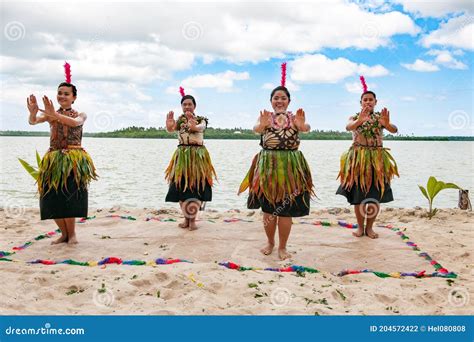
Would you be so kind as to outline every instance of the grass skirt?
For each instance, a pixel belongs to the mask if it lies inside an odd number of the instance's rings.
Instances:
[[[64,149],[62,150],[51,150],[46,153],[40,163],[38,178],[38,189],[40,196],[40,211],[42,220],[58,218],[81,217],[87,217],[88,199],[88,193],[87,189],[91,180],[96,180],[97,176],[94,165],[90,156],[84,149]]]
[[[397,165],[394,159],[387,148],[379,147],[373,147],[353,146],[341,156],[340,165],[340,169],[338,177],[342,181],[337,193],[346,196],[351,204],[359,204],[364,200],[370,198],[374,199],[382,203],[393,200],[390,183],[395,176],[399,176]]]
[[[168,202],[175,202],[184,201],[190,199],[197,199],[201,201],[212,201],[212,192],[213,178],[217,177],[209,154],[205,146],[178,146],[165,172],[165,177],[170,185],[168,193],[165,200]]]
[[[274,214],[277,216],[284,216],[295,217],[308,215],[310,206],[310,198],[314,193],[311,172],[308,164],[300,150],[266,150],[264,149],[255,156],[248,172],[241,184],[239,190],[239,194],[243,192],[248,188],[249,194],[247,205],[248,209],[256,209],[261,208],[266,213]]]

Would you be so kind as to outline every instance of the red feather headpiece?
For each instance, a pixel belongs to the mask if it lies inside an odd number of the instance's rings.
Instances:
[[[361,75],[360,77],[361,85],[362,83],[363,93],[365,93],[368,89],[367,84],[366,84],[364,76]]]
[[[286,83],[286,71],[287,63],[285,62],[281,64],[281,86],[285,87]]]
[[[181,87],[180,86],[179,91],[182,97],[186,96],[185,95],[184,89],[185,88]]]
[[[67,83],[71,83],[71,68],[69,63],[65,62],[64,66],[65,76],[65,80]]]

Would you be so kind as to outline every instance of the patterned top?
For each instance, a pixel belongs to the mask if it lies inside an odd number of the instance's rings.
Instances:
[[[83,125],[71,127],[64,125],[59,122],[55,121],[50,123],[50,149],[55,150],[62,149],[66,149],[70,145],[81,146]],[[64,110],[61,108],[56,112],[61,115],[66,115],[75,118],[80,114],[74,110]]]
[[[378,112],[373,112],[369,115],[370,119],[352,131],[353,140],[353,144],[359,146],[379,147],[383,147],[383,126],[379,122],[381,114]],[[351,117],[354,121],[358,119],[359,113]]]
[[[272,114],[272,125],[266,129],[261,135],[260,145],[265,149],[270,150],[298,150],[300,142],[298,131],[294,126],[293,122],[294,120],[294,115],[290,112],[282,113]]]
[[[188,145],[193,145],[202,146],[204,137],[204,131],[200,132],[190,132],[189,129],[188,120],[185,114],[181,114],[177,121],[177,126],[179,145],[187,146]],[[193,116],[196,121],[198,125],[205,122],[205,128],[207,128],[208,120],[207,118],[200,116],[195,116],[193,113]]]

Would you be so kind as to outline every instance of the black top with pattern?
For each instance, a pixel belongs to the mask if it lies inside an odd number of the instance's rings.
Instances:
[[[289,112],[285,113],[272,114],[273,120],[272,126],[267,128],[261,135],[260,144],[264,149],[269,150],[296,150],[299,148],[300,142],[298,131],[294,126],[293,121],[295,116]],[[286,115],[286,124],[282,127],[276,124],[277,118],[281,115]]]

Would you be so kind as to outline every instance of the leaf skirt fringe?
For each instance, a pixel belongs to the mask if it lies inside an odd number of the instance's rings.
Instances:
[[[346,190],[351,190],[354,185],[359,188],[362,192],[367,194],[373,186],[381,193],[381,197],[383,197],[385,189],[390,183],[395,176],[399,176],[396,162],[390,153],[388,148],[376,147],[353,146],[341,156],[340,163],[340,170],[337,178],[341,180],[341,187]]]
[[[89,154],[83,149],[75,149],[51,150],[45,154],[40,163],[38,178],[38,189],[41,198],[53,189],[56,193],[60,190],[64,192],[70,191],[68,184],[68,178],[72,178],[77,188],[87,190],[89,184],[91,180],[97,180],[98,175],[96,173],[95,167]]]
[[[40,196],[40,212],[42,220],[78,217],[87,217],[88,213],[88,186],[91,180],[97,180],[97,176],[93,162],[88,153],[82,149],[74,149],[52,150],[48,151],[39,163],[38,181],[38,189]]]
[[[239,190],[239,194],[249,188],[249,198],[254,199],[259,199],[273,206],[277,206],[282,203],[288,202],[293,204],[298,201],[302,203],[309,209],[309,200],[310,195],[315,196],[310,168],[302,152],[298,150],[261,150],[253,159],[250,169],[241,184]],[[304,199],[303,202],[297,199]]]
[[[165,171],[165,178],[171,185],[175,185],[178,189],[180,191],[184,192],[188,190],[192,192],[203,192],[207,186],[213,187],[213,178],[217,178],[210,156],[205,146],[179,146],[174,153],[168,166]]]

